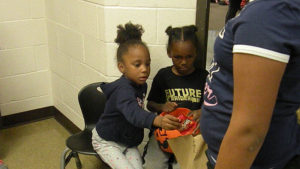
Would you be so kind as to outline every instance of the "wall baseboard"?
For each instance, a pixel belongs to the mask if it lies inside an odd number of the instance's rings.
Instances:
[[[1,129],[9,128],[29,123],[47,119],[50,118],[54,118],[65,128],[71,133],[73,134],[78,132],[81,131],[80,129],[65,116],[57,109],[53,106],[48,106],[50,107],[46,107],[38,109],[23,112],[15,114],[5,116],[1,116],[2,126],[0,126]]]
[[[66,129],[72,134],[77,133],[81,131],[83,131],[78,127],[64,115],[57,109],[53,106],[52,105],[53,110],[52,110],[54,113],[54,117],[56,120],[57,121]]]

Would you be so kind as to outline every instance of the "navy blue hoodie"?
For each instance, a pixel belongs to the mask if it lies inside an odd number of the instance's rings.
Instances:
[[[101,116],[99,120],[96,125],[96,129],[100,137],[108,141],[112,141],[124,144],[130,147],[139,145],[142,141],[144,136],[144,128],[149,128],[151,130],[154,119],[156,115],[147,111],[143,109],[145,95],[147,90],[147,84],[141,85],[139,86],[134,83],[122,75],[118,80],[110,83],[104,83],[100,86],[103,92],[106,96],[107,100],[104,112]]]

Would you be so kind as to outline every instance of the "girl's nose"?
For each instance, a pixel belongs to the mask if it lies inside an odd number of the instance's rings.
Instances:
[[[142,65],[141,68],[142,73],[143,72],[147,71],[147,66],[146,65]]]

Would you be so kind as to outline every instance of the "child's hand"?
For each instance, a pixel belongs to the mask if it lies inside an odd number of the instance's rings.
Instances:
[[[168,130],[180,129],[182,126],[182,124],[181,124],[179,119],[171,115],[167,114],[164,116],[163,116],[161,124],[161,128]]]
[[[170,112],[174,111],[177,107],[178,106],[176,102],[166,102],[166,103],[162,105],[162,112]]]
[[[192,117],[193,120],[199,123],[201,114],[201,109],[197,109],[199,110],[194,110],[190,112],[189,112],[187,116],[190,117]]]
[[[171,115],[167,114],[168,115],[162,116],[158,115],[154,120],[153,125],[154,123],[154,126],[160,127],[164,129],[169,130],[180,129],[182,125],[181,124],[179,121],[179,119]]]
[[[200,127],[200,123],[201,109],[197,109],[199,110],[194,110],[189,113],[188,116],[190,117],[198,123],[196,128],[194,130],[192,135],[195,136],[199,134]]]
[[[198,136],[196,135],[201,134],[200,131],[200,124],[199,121],[196,127],[193,131],[192,135],[194,136]]]

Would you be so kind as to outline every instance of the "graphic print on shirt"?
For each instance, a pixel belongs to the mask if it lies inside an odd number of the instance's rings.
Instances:
[[[204,105],[209,106],[214,106],[218,104],[218,100],[216,95],[214,93],[212,89],[210,88],[209,83],[211,83],[212,82],[214,73],[216,73],[220,71],[220,68],[217,63],[213,60],[211,65],[209,69],[209,75],[207,76],[208,82],[205,83],[204,94]]]
[[[224,26],[221,31],[219,32],[219,36],[222,40],[224,38],[225,28]]]
[[[165,90],[166,100],[171,101],[189,101],[193,103],[199,103],[200,101],[201,95],[201,91],[200,89],[186,88],[173,88],[171,89],[167,89]]]
[[[138,97],[136,98],[139,106],[144,109],[144,103],[145,97],[145,93],[143,93],[143,98],[142,99]]]

